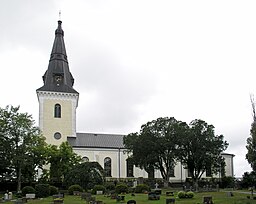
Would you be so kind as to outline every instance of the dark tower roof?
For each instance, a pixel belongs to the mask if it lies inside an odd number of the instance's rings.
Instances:
[[[55,32],[55,38],[49,62],[48,68],[44,75],[43,74],[43,79],[44,85],[40,88],[36,90],[39,91],[49,91],[56,92],[75,93],[79,94],[78,93],[74,88],[73,90],[74,79],[70,71],[69,72],[69,67],[67,57],[64,40],[64,32],[61,27],[62,21],[58,21],[58,26]]]

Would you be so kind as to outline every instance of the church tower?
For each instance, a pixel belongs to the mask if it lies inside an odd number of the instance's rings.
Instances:
[[[73,87],[74,83],[74,79],[69,69],[66,51],[64,41],[64,32],[61,25],[63,21],[58,21],[58,26],[55,32],[55,38],[49,62],[48,68],[43,76],[43,81],[44,85],[40,88],[36,90],[38,98],[39,104],[39,126],[43,134],[46,138],[46,141],[48,144],[59,145],[63,142],[67,141],[67,137],[76,137],[76,110],[78,103],[79,94]]]

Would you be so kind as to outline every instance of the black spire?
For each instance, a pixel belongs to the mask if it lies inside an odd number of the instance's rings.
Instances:
[[[48,91],[57,92],[74,93],[78,93],[74,88],[73,90],[74,79],[70,71],[69,72],[69,67],[67,57],[64,40],[64,32],[61,25],[62,21],[59,20],[57,29],[55,31],[55,38],[49,62],[48,68],[43,77],[43,79],[44,85],[36,91]]]

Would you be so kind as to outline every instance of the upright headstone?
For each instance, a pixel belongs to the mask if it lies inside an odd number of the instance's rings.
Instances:
[[[4,200],[7,201],[9,197],[7,192],[6,194],[5,192],[4,196]]]
[[[155,183],[155,189],[158,189],[159,184],[157,183]]]
[[[8,197],[9,200],[12,200],[13,195],[12,192],[9,192]]]
[[[136,179],[133,183],[133,187],[136,187],[138,183]]]
[[[143,184],[143,177],[138,177],[137,182],[137,184]]]

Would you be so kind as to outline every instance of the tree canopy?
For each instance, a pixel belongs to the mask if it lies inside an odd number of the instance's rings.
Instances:
[[[78,164],[82,161],[82,158],[75,153],[74,153],[72,148],[69,144],[68,142],[64,142],[58,147],[55,145],[50,145],[48,146],[47,155],[47,163],[50,167],[49,172],[45,170],[43,175],[42,176],[41,180],[47,180],[52,182],[61,183],[62,183],[65,178],[67,174],[73,167],[74,166]]]
[[[45,162],[45,145],[46,147],[45,138],[41,134],[39,128],[35,126],[34,119],[33,121],[32,116],[27,113],[19,113],[19,107],[7,106],[5,109],[0,108],[0,178],[3,180],[10,180],[15,179],[17,182],[17,190],[20,191],[22,181],[30,181],[34,180],[37,173],[37,168],[42,168]]]
[[[104,171],[100,164],[97,162],[83,162],[72,167],[69,172],[68,171],[65,177],[64,182],[65,183],[67,187],[68,186],[75,184],[77,184],[84,188],[85,189],[91,189],[95,186],[93,185],[102,185],[104,181]]]
[[[210,170],[212,175],[214,173],[220,172],[224,165],[224,160],[221,154],[228,147],[228,143],[224,139],[224,135],[215,135],[214,130],[214,125],[208,125],[205,121],[196,119],[190,123],[190,128],[187,134],[186,134],[181,138],[181,142],[179,147],[180,151],[178,158],[182,163],[188,170],[193,180],[196,182],[201,178],[202,174],[206,172],[206,170]]]
[[[251,100],[252,110],[253,120],[251,126],[250,133],[250,137],[247,138],[247,146],[246,144],[247,151],[246,158],[248,162],[251,166],[254,172],[256,172],[256,117],[255,102],[253,96],[251,96]]]
[[[150,171],[153,169],[159,169],[164,180],[168,181],[173,174],[173,169],[176,163],[177,157],[177,144],[179,143],[179,139],[186,131],[187,127],[185,123],[178,121],[174,117],[159,118],[155,120],[149,122],[141,126],[140,133],[132,133],[125,137],[124,138],[124,142],[125,146],[131,154],[131,158],[133,159],[135,165],[139,166],[140,168],[144,168],[147,172],[151,173]]]
[[[198,180],[207,169],[211,169],[212,172],[216,172],[220,170],[220,166],[223,165],[223,159],[221,153],[226,150],[228,143],[224,139],[223,135],[215,135],[213,125],[208,125],[204,120],[194,120],[188,125],[184,122],[176,120],[174,117],[166,117],[164,118],[159,118],[142,125],[139,133],[131,133],[124,137],[124,144],[130,157],[136,166],[144,169],[149,173],[151,168],[157,169],[160,171],[165,181],[169,181],[169,179],[172,175],[174,166],[178,160],[188,169],[194,181]]]

